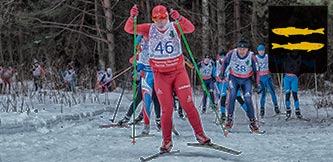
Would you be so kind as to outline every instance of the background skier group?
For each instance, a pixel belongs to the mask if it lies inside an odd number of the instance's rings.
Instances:
[[[185,63],[181,45],[181,38],[182,34],[192,33],[195,28],[189,20],[182,16],[175,9],[168,12],[165,6],[157,5],[152,9],[152,17],[153,23],[138,24],[134,23],[139,13],[137,6],[132,7],[130,11],[130,15],[125,25],[125,31],[134,35],[134,27],[138,36],[136,44],[140,47],[138,51],[138,60],[137,68],[141,73],[141,81],[142,97],[143,102],[144,126],[143,134],[149,134],[149,129],[150,107],[152,95],[156,93],[159,104],[155,104],[156,122],[158,127],[161,127],[163,136],[162,146],[160,148],[160,152],[169,152],[173,146],[171,137],[172,123],[172,113],[174,109],[173,94],[178,96],[181,107],[184,109],[190,123],[194,130],[195,136],[199,143],[204,144],[210,143],[211,139],[206,136],[202,128],[199,114],[192,100],[192,90],[188,76],[185,69]],[[244,39],[240,39],[236,48],[229,51],[221,51],[215,63],[211,58],[209,54],[205,54],[203,60],[196,65],[200,68],[200,71],[204,86],[208,89],[209,93],[204,93],[202,104],[202,113],[206,113],[206,109],[207,96],[210,96],[211,106],[215,106],[220,104],[221,120],[221,124],[225,124],[225,128],[231,129],[233,125],[233,115],[236,98],[246,113],[250,122],[249,126],[252,132],[259,132],[252,99],[252,92],[258,93],[262,93],[260,104],[260,116],[264,118],[265,112],[265,108],[266,88],[271,94],[275,113],[280,115],[280,110],[278,106],[273,84],[268,67],[268,54],[266,54],[264,45],[258,45],[257,50],[258,54],[255,55],[250,49],[250,45],[248,41]],[[297,74],[289,73],[285,74],[284,81],[286,100],[286,113],[289,118],[291,114],[289,97],[292,92],[295,102],[295,112],[297,117],[301,118],[297,94]],[[123,125],[129,121],[133,111],[132,103],[125,117],[117,123]],[[216,97],[214,94],[214,86],[218,87],[218,93]],[[159,107],[162,111],[161,122],[159,122]],[[176,21],[174,22],[169,22],[169,16]],[[136,106],[141,101],[137,101]],[[134,122],[140,121],[136,119]]]

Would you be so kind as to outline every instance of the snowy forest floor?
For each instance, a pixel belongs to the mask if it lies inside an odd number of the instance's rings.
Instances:
[[[273,161],[317,161],[333,161],[332,151],[333,149],[333,137],[332,116],[326,116],[326,110],[319,108],[319,118],[317,118],[316,110],[313,105],[312,96],[304,92],[300,92],[299,96],[302,113],[305,118],[311,119],[311,121],[295,120],[293,109],[292,115],[293,119],[286,121],[284,115],[273,117],[273,107],[269,96],[267,99],[266,106],[266,117],[261,125],[260,129],[267,132],[263,135],[249,134],[248,121],[242,109],[236,104],[234,123],[233,130],[236,133],[231,133],[226,137],[224,137],[220,127],[214,124],[215,117],[214,112],[210,110],[201,116],[202,123],[207,136],[211,137],[214,142],[233,149],[242,151],[242,155],[236,156],[209,149],[189,147],[185,145],[188,142],[196,142],[193,132],[187,120],[183,120],[179,118],[177,112],[174,113],[174,122],[177,129],[180,133],[180,136],[173,136],[173,140],[174,150],[178,149],[182,152],[171,156],[161,157],[152,161],[174,162],[177,161],[203,161],[207,162],[224,161],[233,161],[238,162],[245,161],[260,161],[264,162]],[[108,95],[111,99],[111,111],[102,114],[76,120],[66,120],[50,126],[38,127],[32,131],[24,131],[17,133],[11,133],[1,132],[0,137],[0,162],[94,162],[139,161],[140,155],[145,157],[157,152],[161,144],[161,132],[157,132],[155,128],[154,113],[152,113],[151,133],[155,133],[154,137],[138,138],[134,146],[130,137],[132,130],[131,128],[118,128],[100,129],[98,126],[102,124],[108,124],[110,118],[112,118],[119,92],[114,92]],[[29,119],[30,123],[38,124],[40,120],[45,120],[59,114],[59,104],[57,111],[53,113],[47,110],[56,110],[55,105],[36,105],[36,107],[49,107],[45,111],[41,111],[37,114],[24,115],[11,112],[9,113],[1,112],[0,116],[2,123],[0,128],[7,125],[14,120],[16,123],[25,121]],[[102,109],[109,105],[97,104],[84,104],[82,103],[71,108],[64,108],[65,114],[82,113],[90,112],[98,109]],[[131,94],[127,93],[125,96],[118,113],[116,121],[120,120],[125,114],[130,103]],[[144,125],[137,125],[136,130],[137,134],[141,133]],[[195,102],[198,107],[201,96],[197,94]],[[328,109],[328,114],[333,114],[333,109]],[[100,98],[104,97],[102,94]]]

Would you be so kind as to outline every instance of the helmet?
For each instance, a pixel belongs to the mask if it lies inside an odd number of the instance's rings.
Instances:
[[[35,59],[33,60],[33,64],[35,64],[39,62],[37,61],[39,60]]]
[[[209,54],[207,53],[205,53],[204,56],[204,58],[210,58]]]
[[[258,51],[262,51],[266,49],[265,48],[264,45],[262,45],[260,44],[257,48]]]
[[[241,39],[239,42],[238,40],[237,47],[242,48],[249,48],[249,44],[245,39]]]
[[[224,49],[220,51],[219,55],[221,56],[225,56],[227,54],[227,50],[226,52]]]

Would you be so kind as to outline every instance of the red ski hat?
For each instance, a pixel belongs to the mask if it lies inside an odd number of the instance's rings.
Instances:
[[[154,21],[158,19],[168,19],[168,15],[167,8],[165,6],[161,5],[158,5],[154,7],[152,11],[152,20]]]

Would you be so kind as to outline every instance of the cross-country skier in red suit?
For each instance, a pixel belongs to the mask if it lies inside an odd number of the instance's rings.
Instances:
[[[173,10],[168,14],[166,6],[158,5],[152,9],[152,19],[154,23],[137,24],[137,34],[142,34],[149,42],[149,46],[151,58],[150,58],[149,63],[152,67],[154,75],[155,83],[154,87],[159,101],[161,105],[162,111],[161,123],[163,138],[162,146],[160,148],[160,152],[169,152],[172,148],[172,124],[173,102],[173,92],[174,90],[179,99],[181,105],[188,117],[190,123],[194,130],[198,142],[203,144],[211,142],[210,138],[206,137],[202,127],[200,117],[192,99],[192,92],[189,78],[185,68],[184,59],[181,46],[181,36],[179,31],[175,22],[169,22],[169,16],[175,20],[178,20],[181,27],[184,33],[192,33],[196,27],[186,18],[180,15],[178,11]],[[130,16],[125,25],[125,31],[131,34],[134,34],[134,17],[139,15],[138,7],[134,5],[130,11]]]

